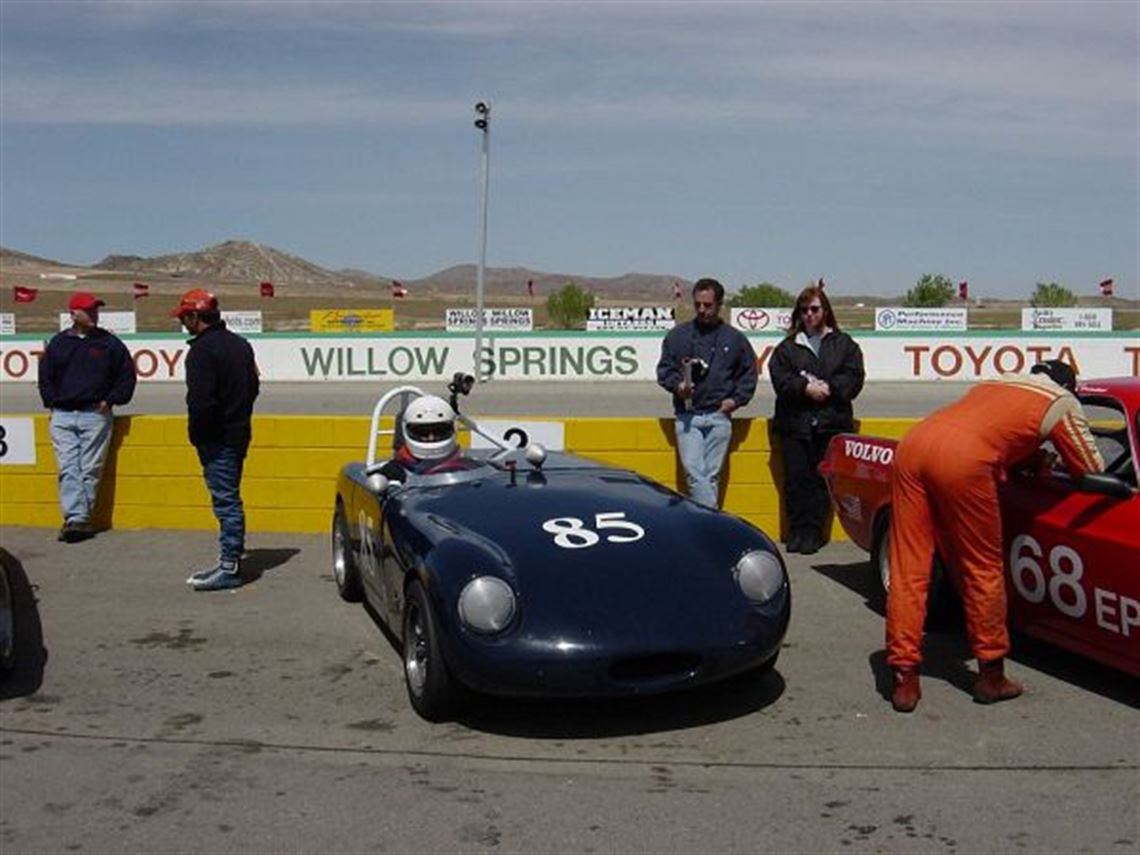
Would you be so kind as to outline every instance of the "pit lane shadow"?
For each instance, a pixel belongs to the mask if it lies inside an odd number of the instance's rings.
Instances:
[[[456,721],[473,730],[497,735],[527,738],[588,739],[632,736],[679,730],[727,721],[749,715],[761,710],[778,700],[785,690],[785,681],[777,668],[764,674],[745,673],[715,684],[664,695],[596,700],[521,700],[472,695],[470,703]]]
[[[1088,659],[1014,632],[1010,661],[1129,707],[1140,709],[1140,681]],[[976,677],[973,658],[965,632],[963,615],[960,604],[955,598],[943,597],[928,616],[924,646],[923,678],[941,679],[970,694]],[[885,597],[869,561],[846,564],[814,564],[812,570],[862,597],[866,608],[885,619]],[[885,700],[890,700],[892,682],[884,651],[880,649],[867,656],[877,689]]]
[[[752,714],[776,702],[785,691],[785,682],[777,667],[764,674],[747,672],[714,684],[664,695],[596,700],[562,699],[542,700],[501,698],[469,693],[464,711],[454,720],[473,730],[491,734],[529,738],[587,739],[639,735],[696,727],[730,720]],[[365,611],[396,653],[402,657],[402,644],[369,604],[364,603]]]
[[[0,572],[5,573],[11,598],[13,629],[13,659],[9,670],[0,672],[0,701],[32,695],[41,687],[49,653],[43,645],[43,630],[40,618],[35,587],[30,581],[20,561],[5,549],[0,548]]]
[[[244,584],[250,584],[260,579],[262,575],[283,565],[301,552],[300,548],[264,548],[247,550],[241,562],[241,574]]]

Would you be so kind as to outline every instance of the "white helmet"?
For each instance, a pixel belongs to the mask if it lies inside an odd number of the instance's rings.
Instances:
[[[449,404],[441,398],[433,395],[424,395],[413,400],[405,409],[402,418],[404,439],[408,449],[417,459],[423,460],[444,458],[451,454],[457,447],[455,427],[455,415]]]

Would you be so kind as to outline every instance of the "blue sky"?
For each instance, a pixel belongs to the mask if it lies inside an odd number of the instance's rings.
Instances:
[[[493,101],[488,264],[608,277],[631,271],[720,278],[730,288],[767,279],[793,290],[822,274],[836,292],[898,295],[925,272],[970,280],[973,295],[1022,297],[1039,281],[1058,281],[1089,295],[1109,276],[1122,296],[1140,297],[1140,3],[1127,2],[527,3],[121,3],[3,2],[0,8],[0,244],[83,265],[112,252],[148,255],[191,250],[232,238],[263,242],[326,266],[412,279],[478,257],[479,134],[472,125],[472,104],[483,97]]]

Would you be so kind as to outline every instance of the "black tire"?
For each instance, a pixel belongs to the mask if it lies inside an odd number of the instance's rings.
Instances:
[[[427,594],[419,580],[412,580],[408,586],[403,617],[404,674],[409,700],[416,713],[426,720],[436,722],[448,720],[459,706],[462,696],[462,689],[449,672],[443,657],[439,641],[439,625]]]
[[[926,612],[927,616],[926,623],[927,628],[939,627],[954,622],[958,610],[957,597],[950,582],[946,568],[940,557],[936,554],[932,561],[930,582],[928,590]],[[875,523],[871,555],[871,566],[878,579],[884,605],[890,588],[890,510],[888,508],[880,514]]]
[[[6,567],[0,565],[0,673],[7,674],[14,669],[17,658],[17,632],[14,597]]]
[[[360,602],[363,598],[363,592],[361,576],[353,554],[350,531],[345,516],[343,505],[338,501],[332,524],[332,560],[334,577],[340,597],[347,602]]]

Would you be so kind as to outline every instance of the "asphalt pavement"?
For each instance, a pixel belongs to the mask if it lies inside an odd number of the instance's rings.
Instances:
[[[790,556],[793,620],[775,672],[678,695],[616,702],[544,703],[481,699],[455,722],[433,725],[416,718],[407,704],[399,655],[364,608],[340,602],[332,580],[327,537],[278,534],[252,536],[246,569],[253,581],[235,592],[193,593],[183,584],[188,571],[214,558],[214,537],[208,532],[112,531],[80,544],[60,544],[44,529],[4,528],[0,535],[16,571],[23,635],[32,651],[0,686],[0,850],[7,852],[714,852],[1140,852],[1140,688],[1136,680],[1020,638],[1008,670],[1028,687],[1022,699],[989,707],[973,704],[962,630],[953,626],[930,635],[923,701],[912,716],[894,714],[885,698],[882,606],[866,556],[850,544],[831,544],[815,556]]]

